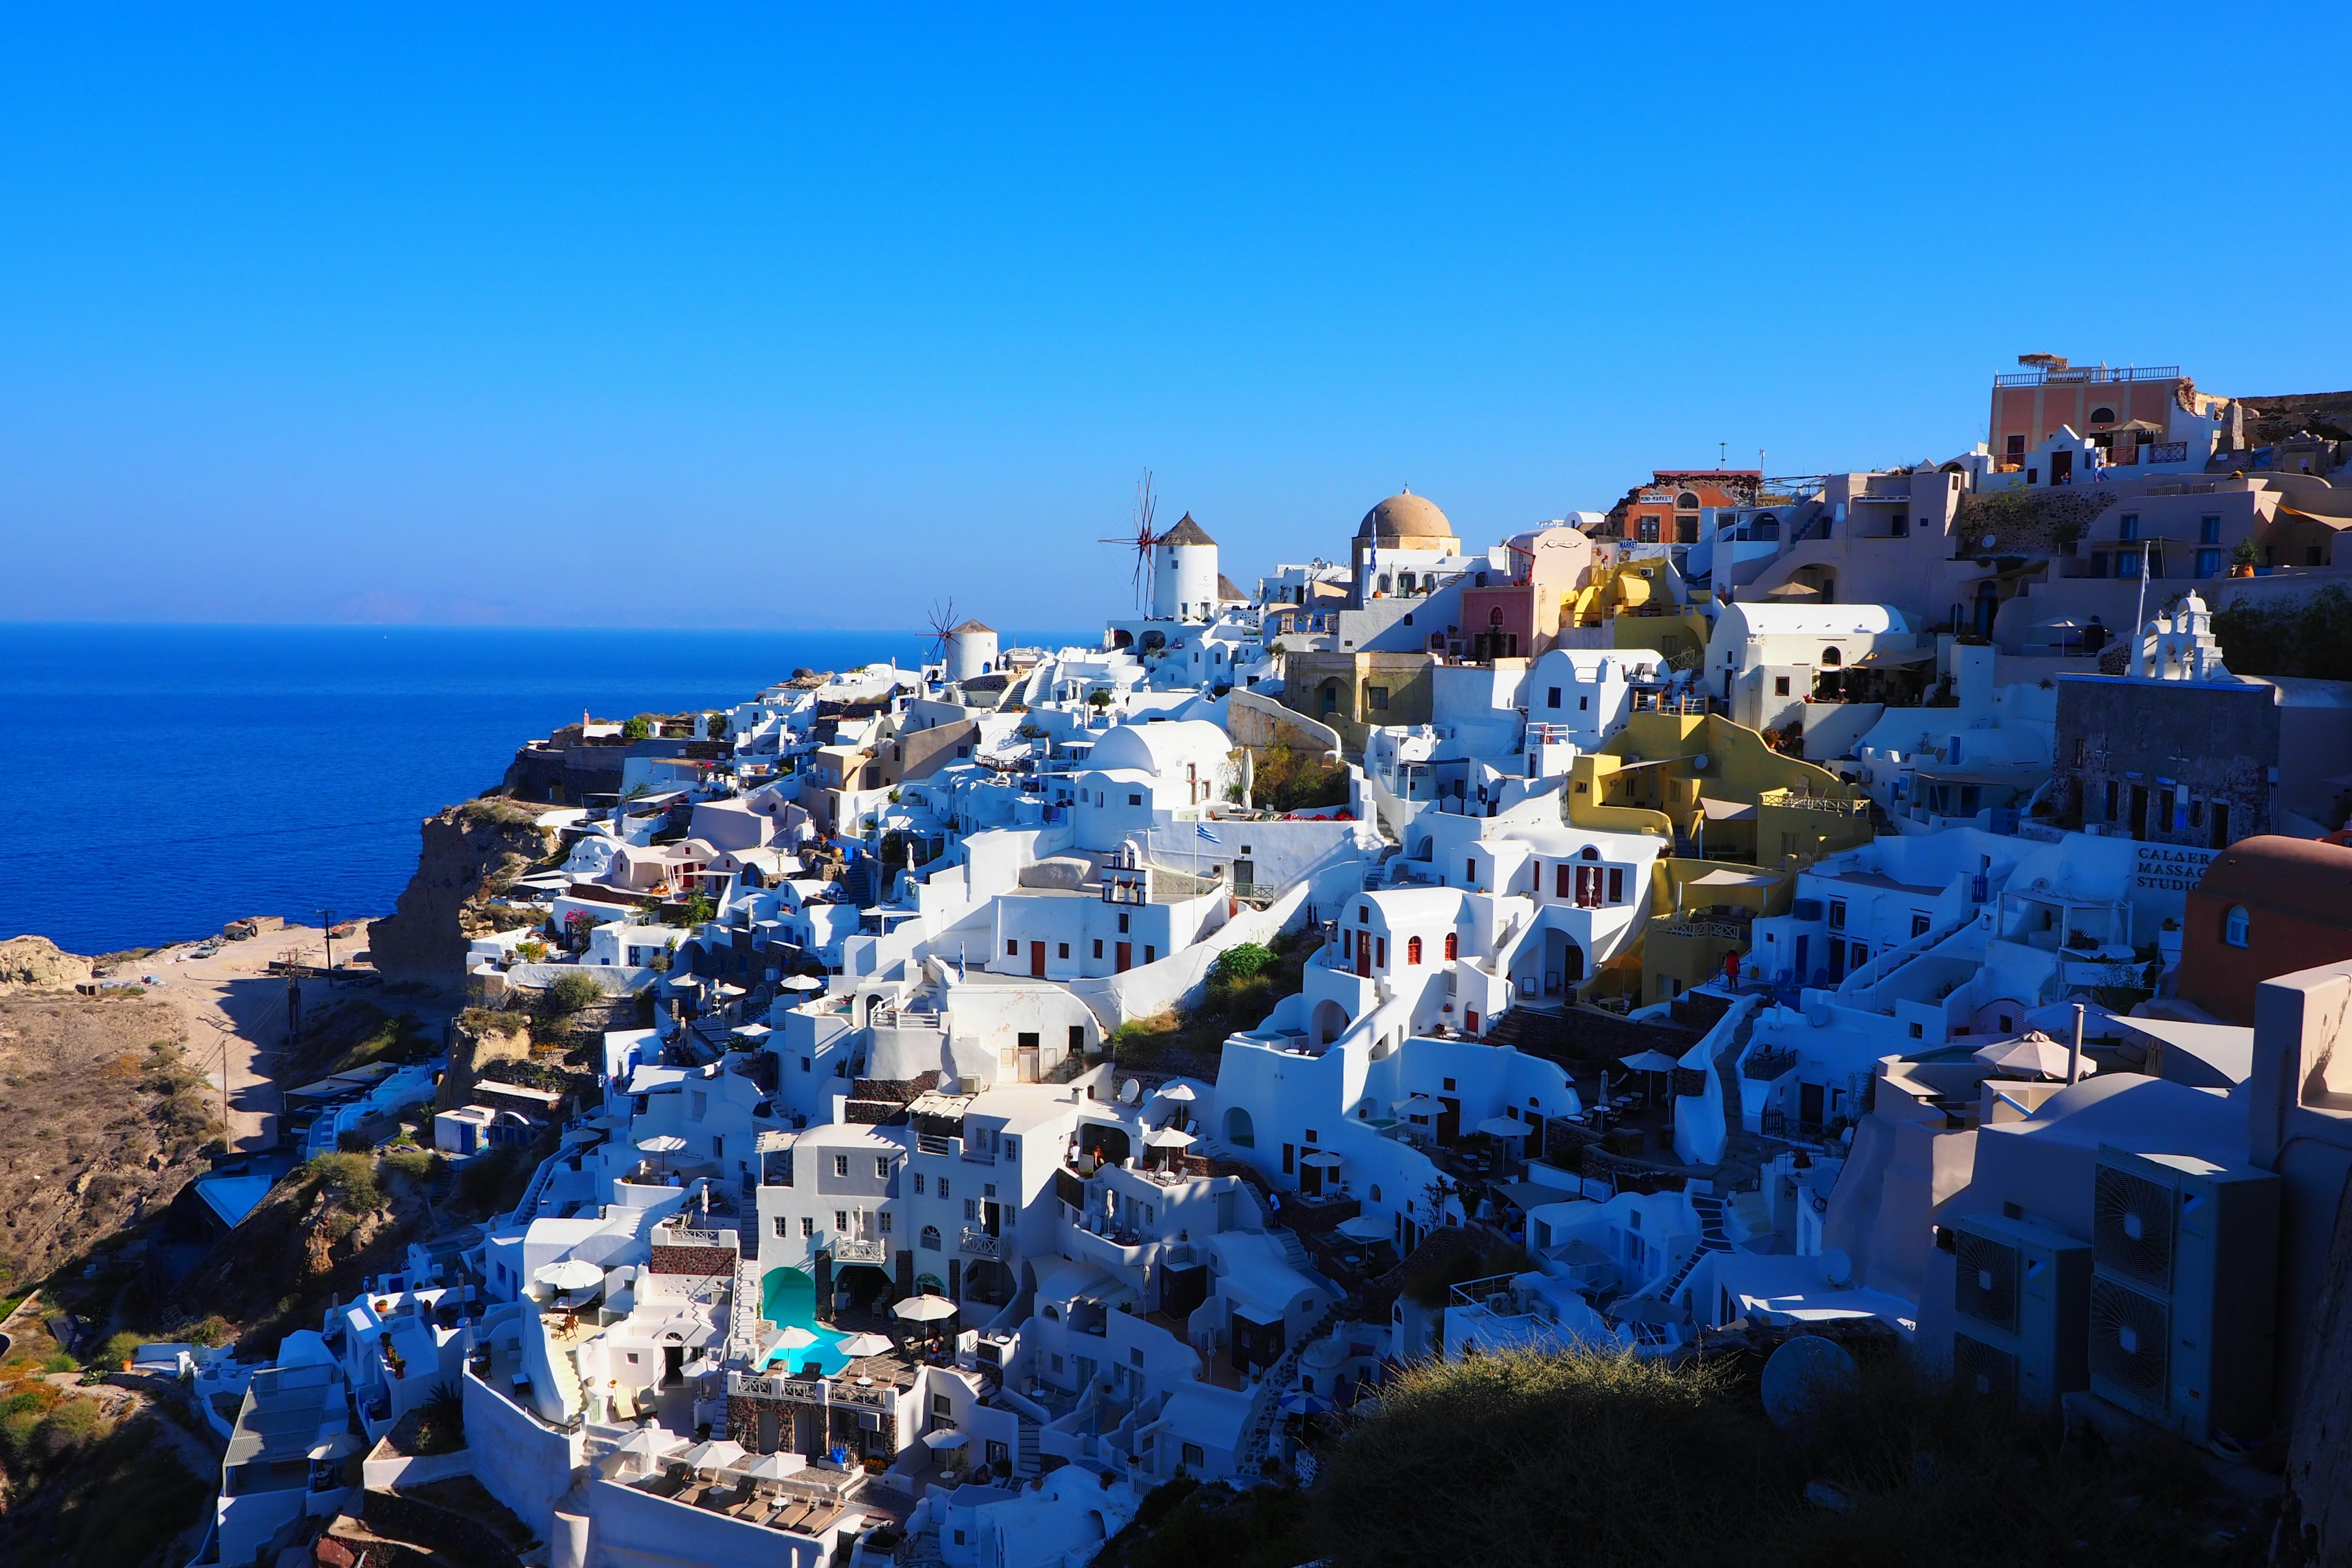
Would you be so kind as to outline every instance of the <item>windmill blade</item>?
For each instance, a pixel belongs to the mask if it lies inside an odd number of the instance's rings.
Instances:
[[[950,596],[943,605],[935,601],[930,615],[933,651],[940,659],[944,660],[952,629],[955,624],[953,601]]]

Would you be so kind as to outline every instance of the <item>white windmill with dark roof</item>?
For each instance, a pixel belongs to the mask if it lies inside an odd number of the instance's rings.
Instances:
[[[1217,543],[1187,512],[1177,524],[1154,541],[1153,618],[1176,621],[1213,619],[1220,595]]]

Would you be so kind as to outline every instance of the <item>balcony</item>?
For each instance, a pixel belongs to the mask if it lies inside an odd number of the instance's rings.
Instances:
[[[836,1265],[862,1264],[883,1265],[887,1261],[888,1242],[881,1237],[856,1238],[837,1237],[830,1244],[833,1259]]]
[[[2179,379],[2180,373],[2179,365],[2118,368],[2102,365],[2041,369],[1995,376],[1996,387],[2035,386],[2049,384],[2126,383]]]
[[[959,1249],[964,1256],[994,1259],[1003,1258],[1006,1249],[1005,1238],[971,1227],[965,1227],[960,1232]]]

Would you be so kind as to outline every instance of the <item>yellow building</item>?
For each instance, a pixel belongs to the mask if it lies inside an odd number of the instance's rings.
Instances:
[[[1597,973],[1588,993],[1623,994],[1638,986],[1640,1005],[1665,1001],[1721,972],[1726,953],[1747,951],[1748,924],[1757,915],[1782,913],[1792,892],[1795,871],[1824,857],[1870,841],[1874,833],[1867,797],[1824,769],[1773,751],[1759,733],[1718,715],[1646,711],[1633,713],[1608,752],[1580,756],[1571,763],[1564,810],[1570,824],[1603,830],[1652,834],[1674,845],[1653,883],[1653,909],[1641,942],[1638,980],[1630,963]]]

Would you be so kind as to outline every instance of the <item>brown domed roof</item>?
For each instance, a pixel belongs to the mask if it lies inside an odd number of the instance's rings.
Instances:
[[[2328,925],[2352,924],[2352,847],[2315,840],[2265,835],[2237,841],[2209,865],[2195,890],[2208,899],[2267,910]]]
[[[1455,542],[1453,526],[1440,509],[1423,498],[1404,490],[1380,502],[1363,517],[1356,536],[1386,545],[1435,545]]]

